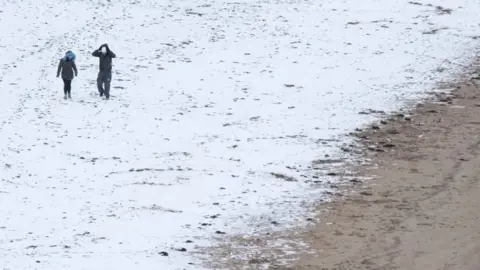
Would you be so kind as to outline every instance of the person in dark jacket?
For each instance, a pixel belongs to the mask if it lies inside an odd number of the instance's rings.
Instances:
[[[110,99],[110,84],[112,76],[112,58],[114,58],[117,56],[109,48],[107,44],[102,44],[99,49],[95,50],[91,55],[99,58],[99,72],[97,78],[97,87],[101,97],[105,94],[106,99]]]
[[[64,84],[64,99],[71,98],[71,85],[73,78],[77,76],[78,74],[77,68],[74,59],[75,61],[75,54],[68,50],[64,57],[60,60],[57,71],[57,78],[59,77],[61,73]]]

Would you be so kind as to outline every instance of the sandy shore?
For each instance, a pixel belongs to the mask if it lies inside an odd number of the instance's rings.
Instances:
[[[401,114],[395,114],[354,134],[358,139],[358,148],[354,150],[368,162],[348,168],[355,172],[356,179],[348,178],[337,186],[338,190],[332,193],[333,201],[320,204],[317,209],[318,217],[311,230],[264,234],[260,236],[236,236],[220,240],[223,245],[203,252],[210,255],[209,266],[214,269],[264,269],[268,264],[270,269],[287,270],[361,270],[365,269],[388,270],[480,270],[480,75],[476,75],[467,75],[462,83],[450,87],[456,89],[448,93],[437,93],[430,99]],[[292,252],[270,248],[277,243],[290,246]],[[303,246],[305,242],[310,246]]]
[[[363,269],[480,270],[480,88],[473,79],[469,79],[449,95],[440,95],[437,102],[428,102],[411,110],[411,116],[399,115],[388,119],[378,126],[358,133],[360,143],[370,150],[365,154],[372,160],[370,165],[359,168],[360,175],[374,176],[374,179],[358,186],[356,194],[321,206],[321,221],[314,229],[303,236],[312,246],[314,254],[304,255],[292,269],[359,270]]]

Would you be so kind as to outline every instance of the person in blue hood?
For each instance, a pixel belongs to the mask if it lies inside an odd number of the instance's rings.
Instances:
[[[67,51],[67,52],[64,57],[60,60],[57,71],[57,78],[59,77],[61,73],[64,84],[64,99],[67,99],[67,97],[71,99],[71,85],[73,78],[77,76],[78,74],[77,68],[75,62],[75,58],[76,58],[75,54],[71,51]]]

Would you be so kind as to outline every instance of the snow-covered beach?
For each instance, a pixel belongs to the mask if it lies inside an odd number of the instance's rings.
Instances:
[[[422,98],[441,81],[454,76],[476,55],[480,37],[480,6],[477,1],[290,1],[125,1],[33,1],[4,1],[0,3],[0,107],[0,265],[5,269],[199,269],[199,260],[189,254],[198,246],[208,246],[212,236],[243,234],[301,225],[309,210],[304,206],[319,199],[328,187],[315,183],[332,180],[322,171],[311,170],[311,162],[329,155],[333,159],[345,158],[339,147],[348,142],[348,132],[375,119],[375,115],[359,113],[370,110],[393,111],[410,101]],[[103,100],[97,95],[95,81],[99,62],[90,53],[104,42],[118,55],[114,60],[111,100]],[[68,49],[76,52],[79,75],[72,83],[72,100],[63,100],[61,80],[54,77],[58,61]]]

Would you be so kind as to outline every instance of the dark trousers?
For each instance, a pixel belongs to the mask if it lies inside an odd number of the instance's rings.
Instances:
[[[69,95],[71,92],[71,86],[72,80],[63,79],[64,83],[64,93],[66,96],[68,92]]]
[[[101,71],[98,73],[97,82],[97,87],[101,97],[102,96],[105,94],[105,97],[108,99],[110,96],[110,83],[112,75],[111,72],[105,71]]]

